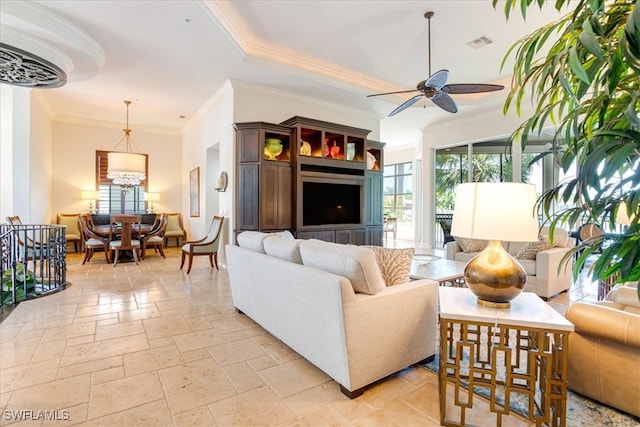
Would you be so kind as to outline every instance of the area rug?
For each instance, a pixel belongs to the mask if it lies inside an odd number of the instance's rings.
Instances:
[[[627,413],[622,412],[569,390],[567,394],[567,427],[587,426],[640,427],[640,419]],[[439,358],[437,354],[434,360],[421,366],[435,373],[438,373],[439,363]],[[526,410],[521,407],[516,400],[510,406],[511,410],[522,415],[526,416]],[[487,397],[485,389],[480,388],[473,391],[479,395]]]

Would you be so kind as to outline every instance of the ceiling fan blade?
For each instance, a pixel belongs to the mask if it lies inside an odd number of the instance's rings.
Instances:
[[[405,109],[409,107],[421,99],[424,96],[421,94],[413,97],[406,101],[395,109],[390,113],[389,113],[388,117],[391,117],[397,114]]]
[[[450,94],[455,94],[478,93],[496,91],[504,89],[504,86],[500,85],[488,84],[449,84],[442,87],[442,90]]]
[[[436,72],[429,77],[424,83],[425,86],[439,89],[443,87],[446,83],[449,77],[449,70],[443,69]]]
[[[456,105],[453,99],[447,93],[443,92],[439,92],[430,98],[432,102],[444,110],[455,114],[458,110]]]
[[[367,97],[372,97],[377,96],[395,94],[406,93],[415,92],[419,90],[417,89],[411,89],[413,90],[395,91],[396,92],[379,93],[375,94],[367,95]]]

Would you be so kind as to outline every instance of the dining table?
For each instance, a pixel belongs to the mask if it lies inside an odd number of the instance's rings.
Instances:
[[[138,225],[133,227],[132,232],[132,239],[139,239],[149,232],[153,230],[153,225],[142,223]],[[95,225],[92,229],[95,233],[100,235],[106,238],[110,238],[111,234],[111,228],[109,224],[103,225]],[[119,262],[130,262],[134,260],[133,253],[125,250],[120,252]],[[113,233],[117,235],[121,233],[119,227],[113,230]]]
[[[148,233],[152,230],[153,226],[152,224],[145,224],[143,223],[138,226],[133,227],[133,232],[135,236],[143,236]],[[104,225],[96,225],[91,229],[96,233],[107,238],[111,235],[111,228],[109,224]],[[113,230],[115,234],[119,234],[119,227]]]

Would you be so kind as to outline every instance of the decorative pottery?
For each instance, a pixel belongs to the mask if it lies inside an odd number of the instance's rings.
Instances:
[[[301,155],[310,156],[311,154],[311,145],[307,142],[302,140],[300,148],[300,153]]]
[[[265,140],[264,153],[269,160],[275,160],[278,155],[282,153],[283,149],[282,142],[278,139],[270,138]]]
[[[435,255],[427,254],[413,254],[413,259],[417,264],[422,265],[426,265],[430,263],[432,261],[440,259],[440,257]]]
[[[346,159],[350,161],[354,159],[355,155],[356,147],[355,143],[347,143]]]
[[[370,170],[374,169],[376,163],[376,159],[374,155],[371,153],[367,151],[367,168]]]
[[[336,144],[334,140],[333,146],[330,149],[330,156],[335,159],[341,159],[343,158],[343,154],[341,152],[341,147],[337,145]]]

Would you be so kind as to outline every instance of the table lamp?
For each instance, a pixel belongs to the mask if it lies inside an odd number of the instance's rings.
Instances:
[[[95,212],[94,205],[94,201],[99,199],[99,192],[97,191],[82,191],[81,196],[83,200],[88,200],[89,202],[89,208],[88,210],[90,214],[94,214]]]
[[[155,192],[147,192],[145,197],[148,202],[150,202],[148,210],[149,213],[154,213],[154,202],[158,202],[159,200],[159,193]]]
[[[533,184],[513,183],[495,183],[480,182],[459,184],[457,188],[451,230],[451,235],[460,238],[488,240],[486,248],[465,265],[464,275],[467,286],[477,297],[478,304],[494,308],[509,308],[511,300],[521,293],[526,283],[527,275],[520,263],[503,248],[501,241],[516,242],[534,242],[538,240],[538,224],[534,209],[536,201],[536,188]]]

